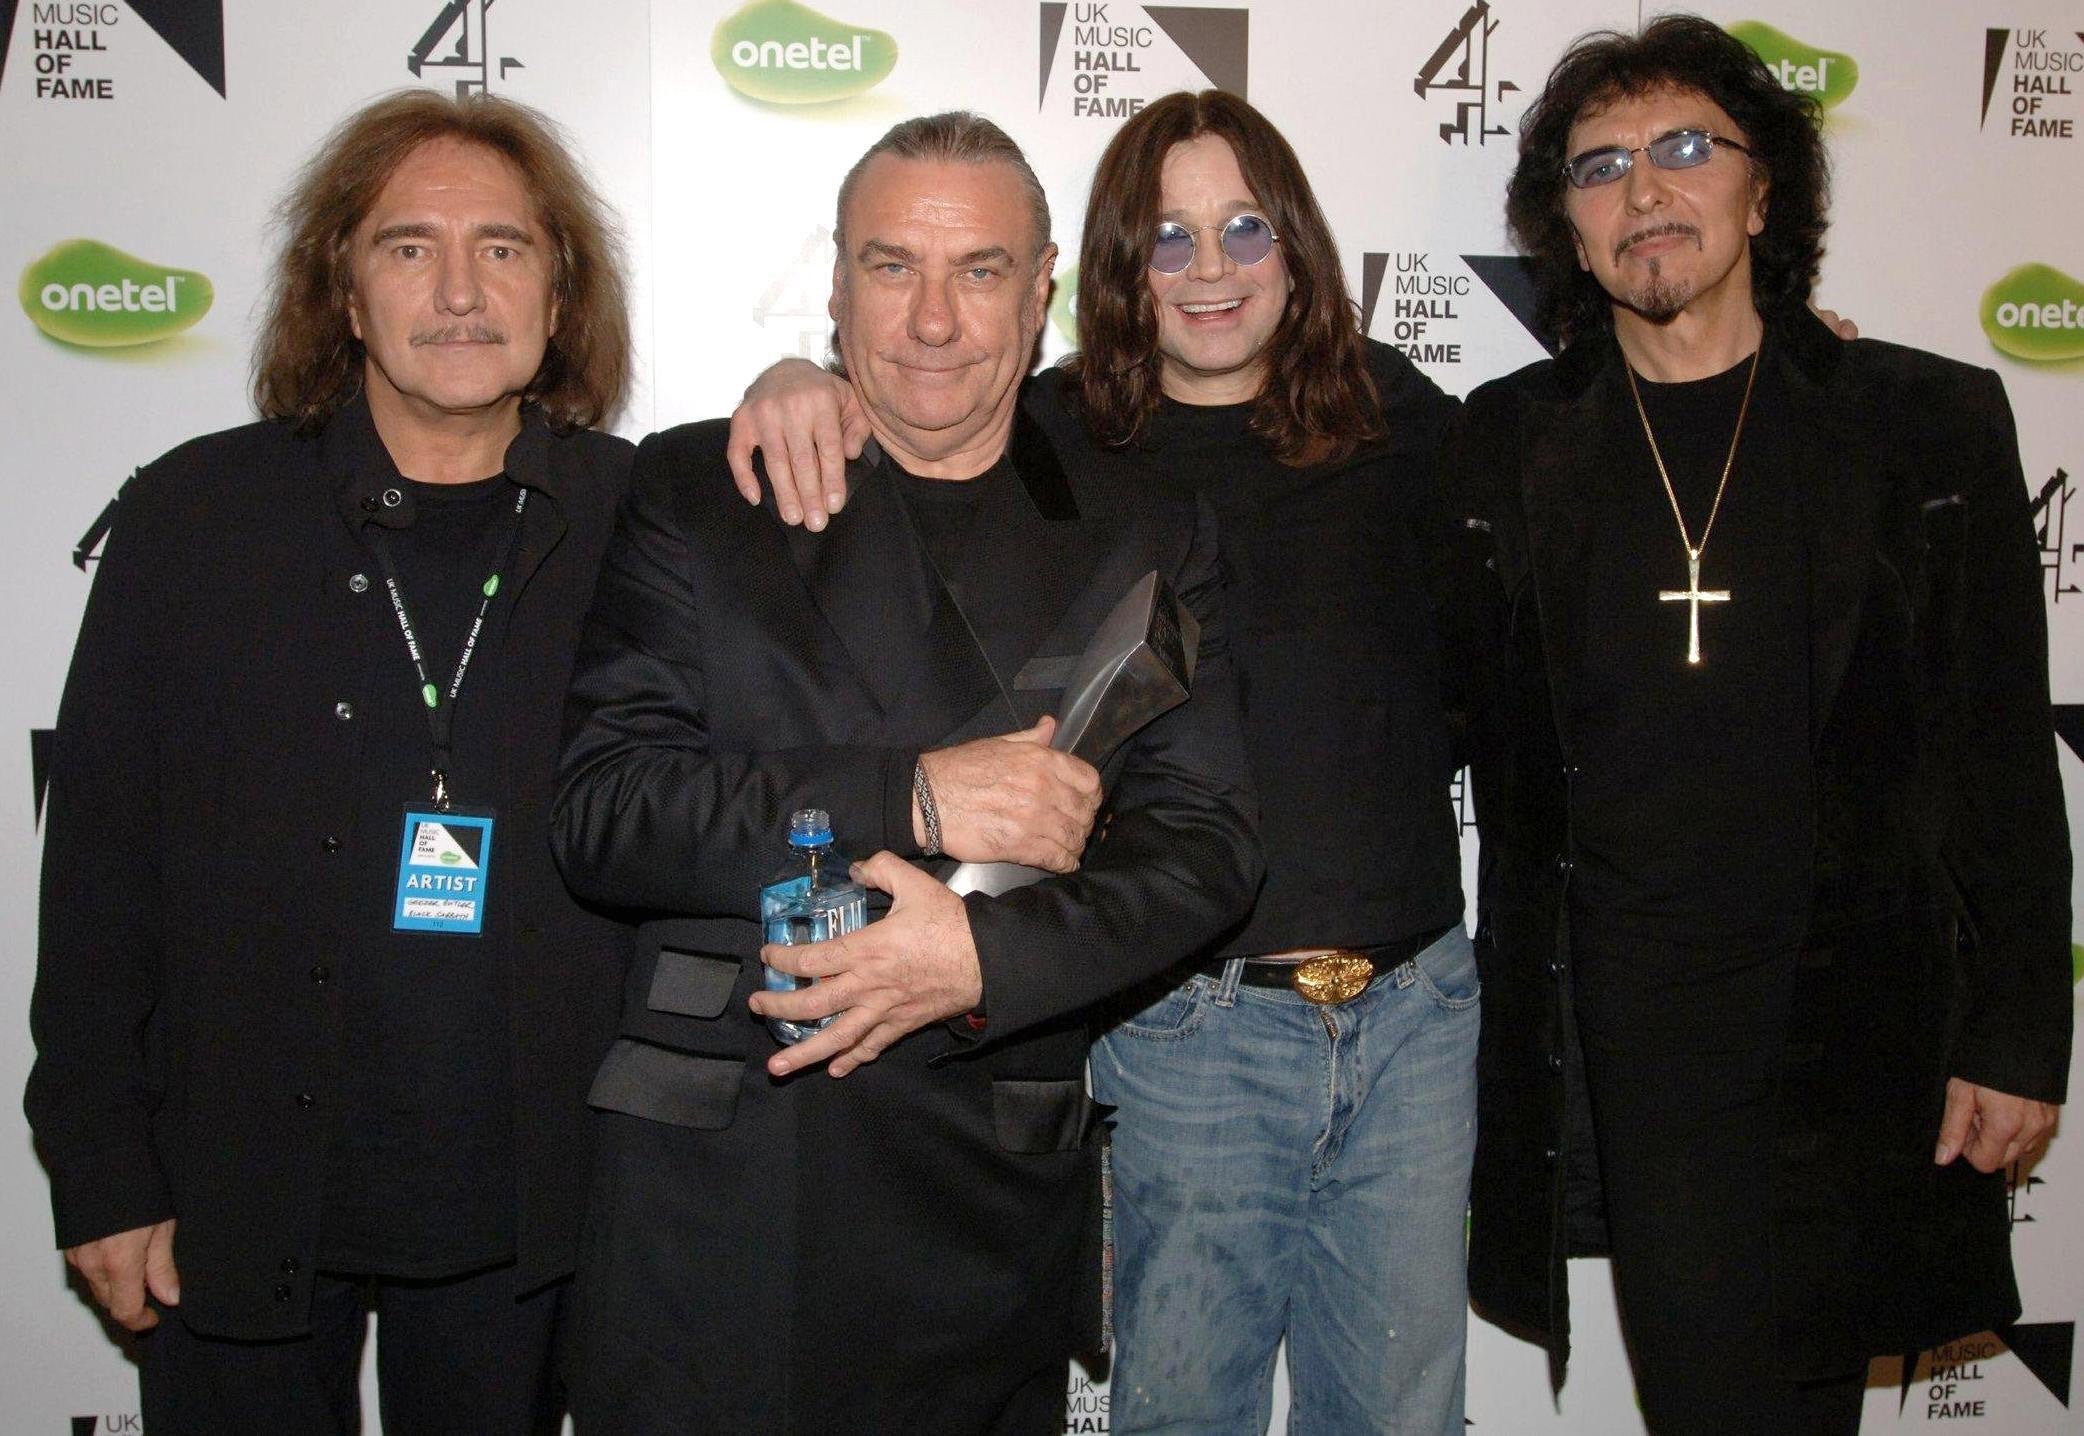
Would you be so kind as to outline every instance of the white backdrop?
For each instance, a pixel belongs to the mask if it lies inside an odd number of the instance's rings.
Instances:
[[[49,1241],[46,1182],[13,1099],[27,1074],[42,732],[52,721],[107,502],[130,470],[190,435],[246,420],[246,368],[269,249],[269,207],[320,135],[352,106],[399,84],[479,85],[544,108],[564,123],[624,220],[635,272],[641,387],[618,427],[627,434],[726,410],[753,371],[780,353],[824,353],[833,190],[858,151],[899,117],[958,105],[989,113],[1025,144],[1053,199],[1062,286],[1046,357],[1071,347],[1068,310],[1084,191],[1103,141],[1139,102],[1182,86],[1239,88],[1282,127],[1309,166],[1373,336],[1401,344],[1453,393],[1542,356],[1526,327],[1500,215],[1518,116],[1569,38],[1590,27],[1636,25],[1640,7],[1612,0],[1286,0],[1175,7],[1110,0],[835,0],[825,14],[787,0],[363,0],[351,7],[311,0],[0,0],[0,265],[21,278],[20,317],[0,321],[0,583],[10,680],[0,696],[0,787],[18,805],[0,827],[0,1372],[9,1432],[137,1432],[135,1386],[126,1358],[68,1285]],[[1876,334],[1999,369],[2018,415],[2026,476],[2044,526],[2055,695],[2073,742],[2084,749],[2084,506],[2072,537],[2065,512],[2084,472],[2084,191],[2084,0],[1765,0],[1702,6],[1826,102],[1839,180],[1822,297]],[[2084,1138],[2067,1136],[2015,1190],[2015,1242],[2026,1309],[2021,1329],[1874,1365],[1865,1430],[1942,1424],[2016,1436],[2084,1430],[2069,1380],[2084,1291]],[[1573,1265],[1576,1358],[1561,1402],[1551,1401],[1540,1352],[1475,1323],[1468,1414],[1479,1432],[1640,1432],[1603,1268]],[[136,290],[128,313],[75,310],[76,284],[158,283],[179,273],[170,313]],[[1105,1389],[1076,1378],[1068,1431],[1106,1431]],[[2073,803],[2084,803],[2084,765],[2067,744],[2061,762]]]

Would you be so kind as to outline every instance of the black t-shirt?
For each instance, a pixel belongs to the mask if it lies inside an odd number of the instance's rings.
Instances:
[[[1458,922],[1463,910],[1457,825],[1449,794],[1455,766],[1441,699],[1439,644],[1426,579],[1424,531],[1432,434],[1397,434],[1343,462],[1293,468],[1248,429],[1252,405],[1195,406],[1164,399],[1125,458],[1154,477],[1205,496],[1217,513],[1225,621],[1238,674],[1248,757],[1260,800],[1267,875],[1251,917],[1223,946],[1225,955],[1277,953],[1305,947],[1381,945]],[[1437,423],[1448,405],[1425,385],[1425,402],[1396,403],[1385,416],[1392,427]]]
[[[1687,663],[1689,603],[1659,597],[1688,587],[1687,553],[1641,422],[1624,383],[1607,419],[1612,463],[1588,510],[1584,573],[1586,640],[1566,725],[1574,752],[1572,929],[1592,950],[1622,953],[1645,944],[1698,955],[1789,948],[1802,932],[1811,870],[1813,803],[1809,733],[1808,584],[1799,495],[1790,484],[1788,399],[1769,364],[1761,368],[1722,507],[1701,556],[1701,589],[1729,593],[1729,599],[1699,605],[1701,663]],[[1641,382],[1642,399],[1691,535],[1702,539],[1752,366],[1749,358],[1728,372],[1700,381],[1666,385]]]
[[[984,472],[966,480],[948,480],[917,476],[888,460],[890,472],[898,481],[904,502],[938,572],[959,605],[963,596],[959,590],[963,555],[975,517],[992,486],[1016,481],[1009,459],[1003,458]]]
[[[358,811],[366,857],[356,875],[359,936],[337,974],[344,1008],[340,1117],[330,1145],[320,1243],[320,1262],[329,1269],[431,1278],[457,1274],[512,1257],[515,1239],[510,1012],[512,958],[505,925],[495,920],[513,869],[505,835],[495,822],[483,934],[468,936],[395,932],[391,923],[405,806],[426,807],[431,795],[432,742],[420,682],[388,598],[368,607],[371,682],[364,711],[359,711]],[[469,629],[514,527],[515,485],[498,475],[475,483],[439,485],[400,481],[411,522],[364,538],[388,545],[430,679],[445,694]],[[452,801],[466,810],[497,789],[500,602],[495,596],[454,709],[453,757],[447,770]],[[372,546],[368,555],[370,582],[381,590],[385,573]]]

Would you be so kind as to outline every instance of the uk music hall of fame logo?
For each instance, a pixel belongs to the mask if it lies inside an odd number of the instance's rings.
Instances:
[[[1470,298],[1488,291],[1547,353],[1557,352],[1538,326],[1538,297],[1527,260],[1517,255],[1444,255],[1419,251],[1369,251],[1362,254],[1362,333],[1386,340],[1417,364],[1455,367],[1466,363],[1464,336]],[[1494,360],[1496,354],[1483,352],[1479,362]]]
[[[497,0],[446,0],[408,55],[405,66],[414,77],[438,83],[452,80],[457,98],[490,92],[494,77],[504,83],[510,71],[526,67],[520,59],[503,55],[494,62],[487,22]]]
[[[1205,85],[1246,97],[1250,46],[1250,13],[1239,7],[1133,5],[1124,0],[1044,0],[1039,6],[1038,109],[1051,110],[1052,77],[1058,78],[1056,112],[1098,120],[1117,121],[1138,113],[1149,101],[1173,89]],[[1201,77],[1198,82],[1171,57],[1173,50]]]
[[[1491,80],[1491,38],[1499,28],[1487,0],[1476,0],[1448,32],[1414,79],[1414,91],[1422,101],[1445,97],[1454,103],[1454,118],[1438,125],[1442,143],[1487,144],[1490,138],[1511,138],[1513,128],[1495,119],[1491,110],[1509,93],[1517,93],[1521,87],[1509,79]]]
[[[223,0],[128,0],[122,5],[103,0],[80,3],[30,0],[23,37],[34,73],[33,97],[45,102],[115,101],[122,97],[133,53],[141,57],[156,48],[148,43],[133,50],[127,16],[140,21],[222,98],[226,95]],[[18,10],[18,0],[0,0],[0,74],[5,72]]]
[[[1925,1422],[1989,1419],[2002,1416],[2017,1398],[2006,1384],[1984,1385],[1991,1377],[1985,1366],[2009,1354],[2065,1409],[2070,1406],[2075,1322],[2017,1322],[1953,1341],[1928,1351],[1903,1355],[1899,1392],[1898,1418],[1908,1415],[1913,1397],[1921,1398]],[[2014,1226],[2038,1222],[2037,1208],[2048,1207],[2047,1182],[2019,1163],[2006,1171],[2009,1217]]]
[[[2011,138],[2075,140],[2080,106],[2078,95],[2084,91],[2084,32],[2063,32],[2040,29],[1987,28],[1985,34],[1981,129],[1990,133],[1993,102],[2002,93],[2005,102],[1996,106],[2003,132]]]

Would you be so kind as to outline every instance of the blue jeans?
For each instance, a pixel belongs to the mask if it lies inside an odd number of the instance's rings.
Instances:
[[[1318,1007],[1285,990],[1239,986],[1235,961],[1217,979],[1199,974],[1110,1030],[1093,1049],[1092,1084],[1098,1100],[1118,1107],[1113,1146],[1117,1354],[1109,1402],[1115,1432],[1261,1433],[1269,1422],[1276,1347],[1287,1336],[1292,1431],[1318,1436],[1373,1432],[1460,1434],[1463,1420],[1466,1328],[1465,1221],[1474,1140],[1479,984],[1470,940],[1459,925],[1403,966],[1377,976],[1366,992],[1341,1006]]]

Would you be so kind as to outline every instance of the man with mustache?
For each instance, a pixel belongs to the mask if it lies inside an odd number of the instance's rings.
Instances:
[[[1546,1342],[1559,1379],[1569,1337],[1566,1255],[1610,1252],[1645,1419],[1657,1433],[1854,1432],[1868,1357],[1915,1350],[2017,1318],[2002,1168],[2041,1141],[2065,1092],[2070,1037],[2069,854],[2049,710],[2042,587],[2010,412],[1996,375],[1895,345],[1838,342],[1805,309],[1825,234],[1826,162],[1814,100],[1788,92],[1745,46],[1708,21],[1678,15],[1574,45],[1527,114],[1507,209],[1563,353],[1475,391],[1446,446],[1456,649],[1480,660],[1468,674],[1483,857],[1478,945],[1485,987],[1469,1284],[1479,1309]]]
[[[58,1241],[108,1315],[138,1338],[144,1420],[155,1434],[357,1431],[358,1381],[369,1308],[381,1314],[378,1374],[386,1429],[534,1434],[557,1426],[552,1354],[575,1258],[590,1126],[583,1095],[611,1035],[625,930],[575,903],[554,871],[546,833],[561,703],[579,626],[628,470],[629,446],[590,429],[620,407],[631,369],[622,270],[608,215],[546,119],[514,103],[407,90],[350,116],[313,157],[281,208],[286,233],[254,375],[260,423],[195,440],[148,466],[127,486],[89,602],[57,723],[46,838],[40,958],[31,1015],[38,1051],[25,1102],[51,1177]]]
[[[685,426],[645,441],[576,666],[554,834],[566,873],[581,893],[644,916],[618,1040],[591,1093],[605,1118],[582,1275],[574,1411],[582,1432],[1061,1432],[1070,1355],[1098,1344],[1101,1117],[1084,1090],[1085,1011],[1199,949],[1243,915],[1261,873],[1227,641],[1216,617],[1213,519],[1190,498],[1154,492],[1092,459],[1064,407],[1025,371],[1044,317],[1054,257],[1046,197],[1017,145],[987,120],[957,112],[901,122],[867,151],[839,188],[831,310],[849,387],[874,441],[845,473],[848,503],[820,533],[788,529],[731,494],[724,422]],[[1094,767],[1045,746],[1074,663],[1121,593],[1155,569],[1201,622],[1192,694]],[[888,914],[828,943],[761,949],[760,885],[779,867],[794,811],[823,808]],[[945,887],[948,860],[1025,862],[1049,876],[995,897]],[[831,1025],[781,1046],[759,1017]],[[762,962],[816,984],[785,994],[763,989]]]

